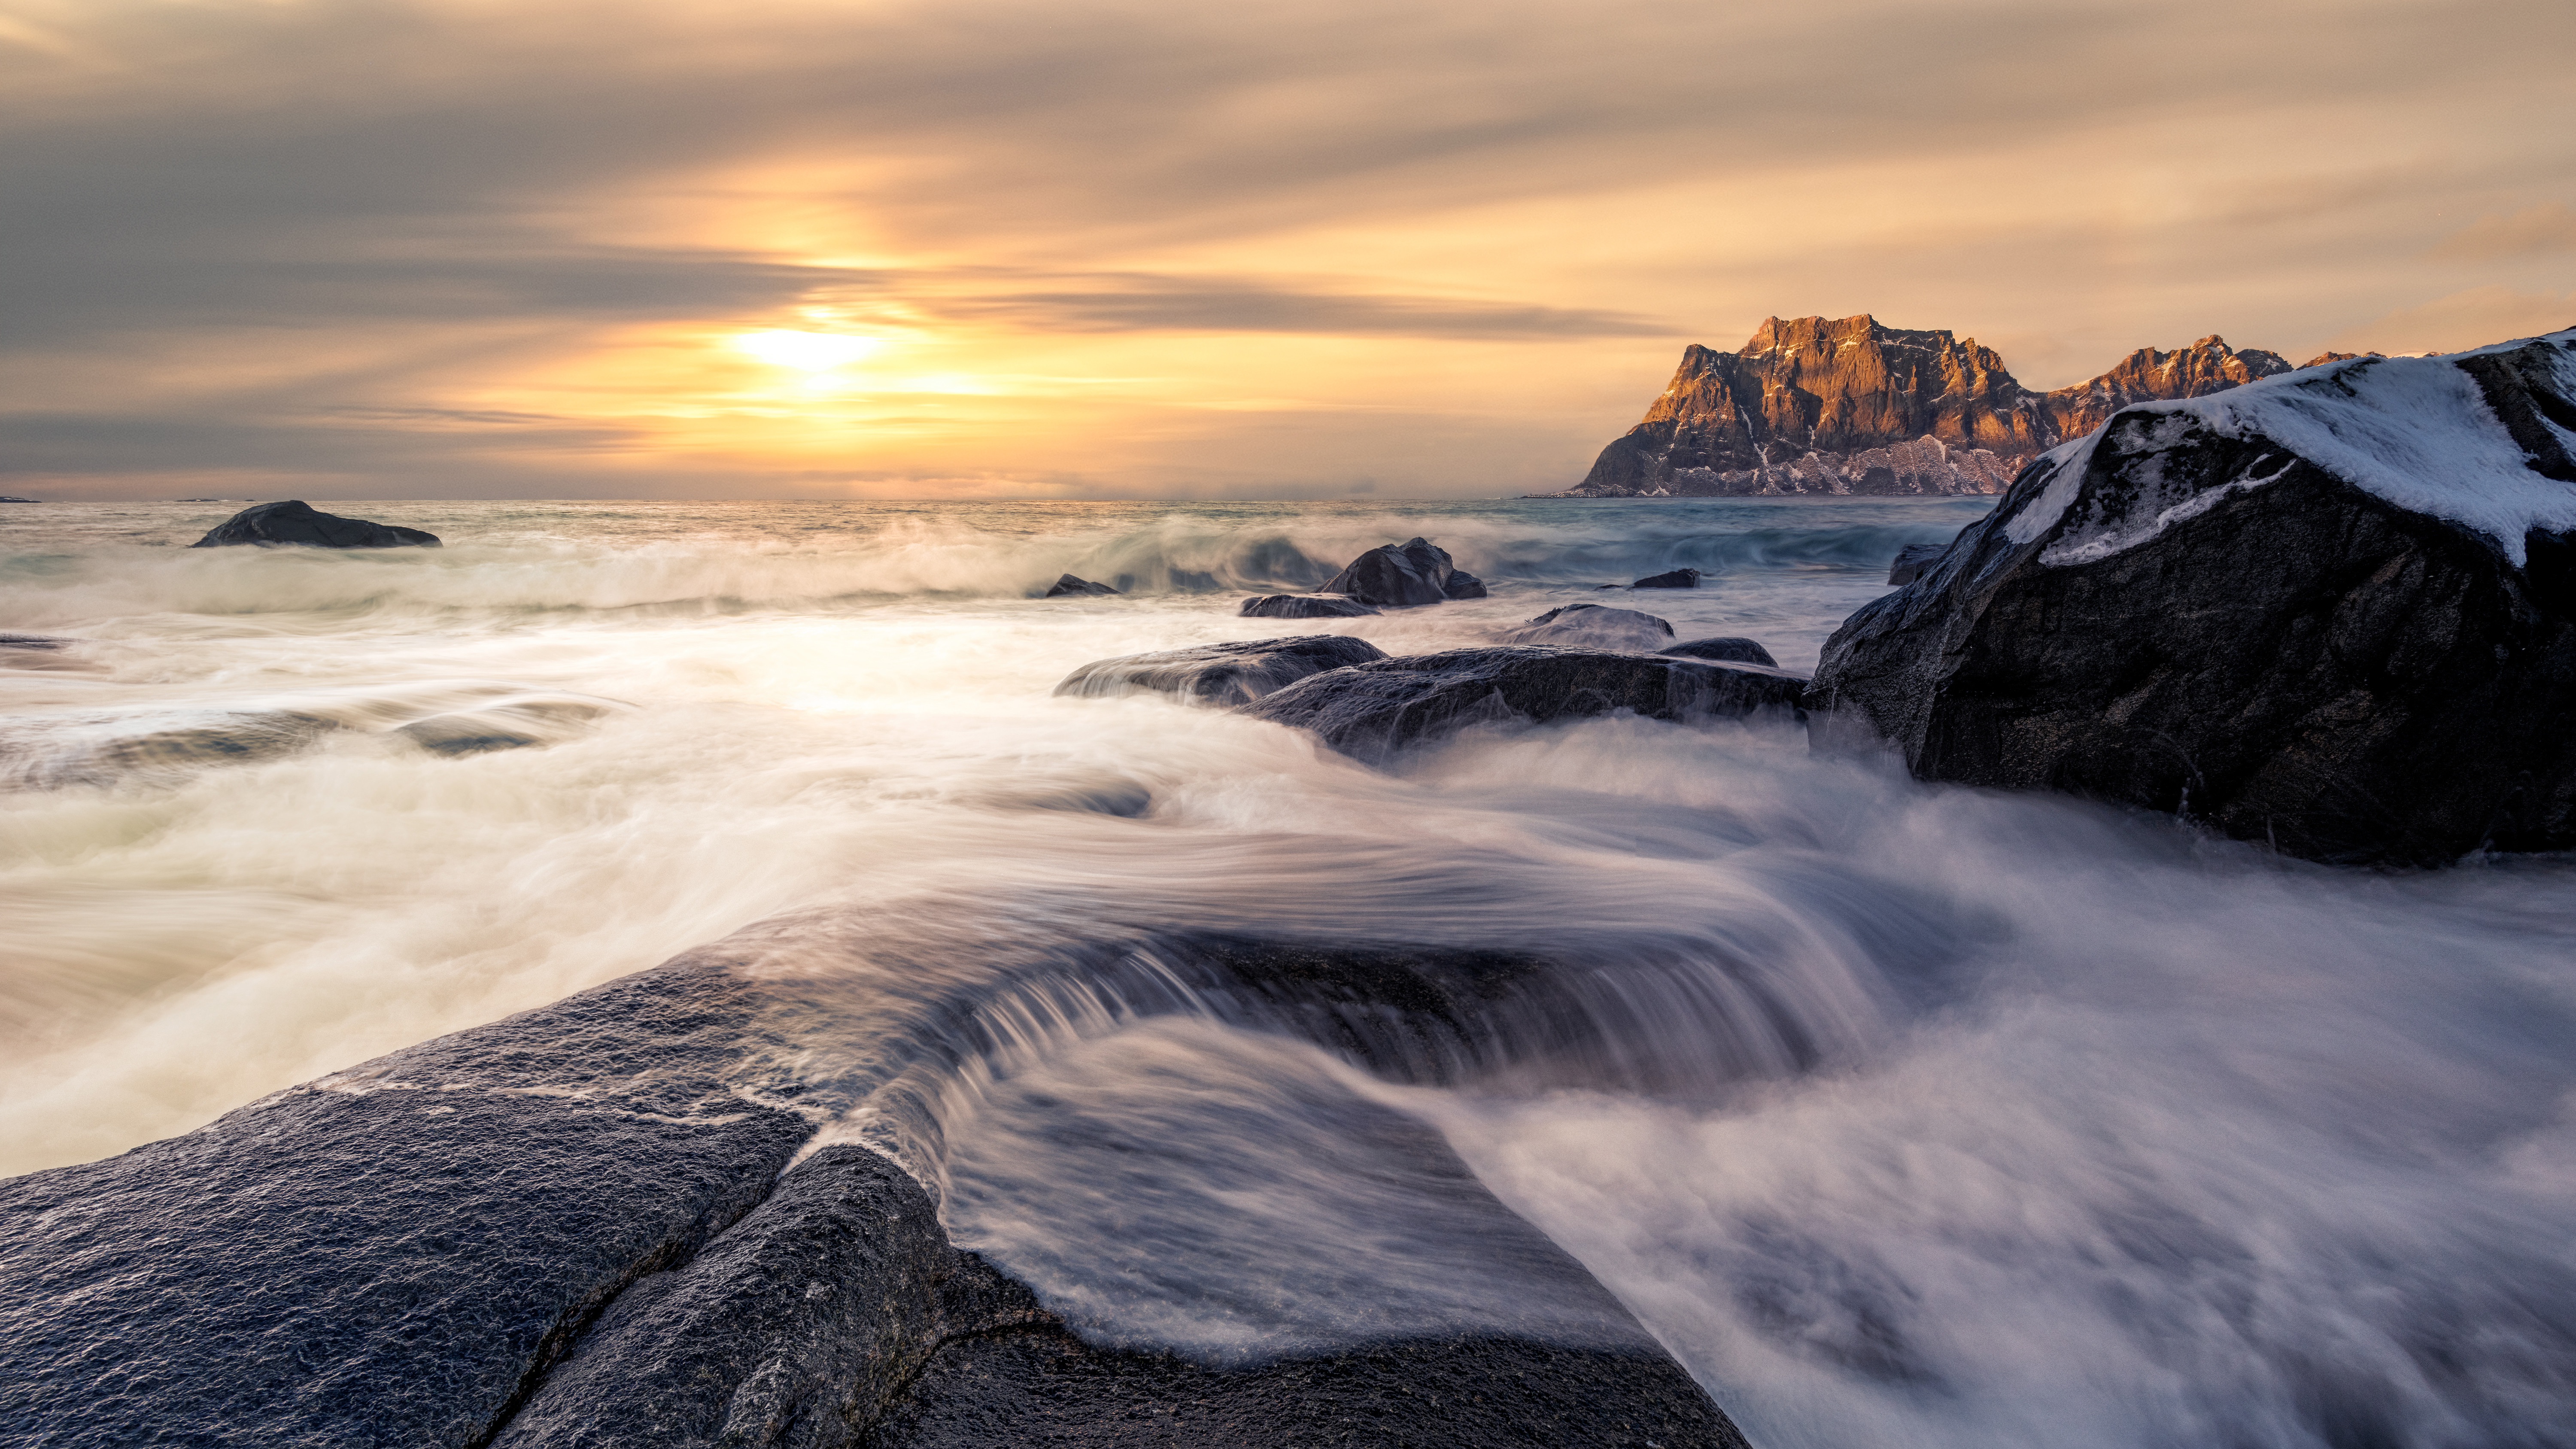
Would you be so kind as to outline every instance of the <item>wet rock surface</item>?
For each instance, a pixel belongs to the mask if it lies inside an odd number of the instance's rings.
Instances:
[[[1366,760],[1382,760],[1405,746],[1441,737],[1475,724],[1539,723],[1629,711],[1651,718],[1678,721],[1741,718],[1768,710],[1794,711],[1802,700],[1804,680],[1763,666],[1537,646],[1502,646],[1456,650],[1360,665],[1303,680],[1246,707],[1256,717],[1312,731],[1333,749]]]
[[[1633,589],[1667,589],[1696,588],[1703,575],[1698,569],[1684,567],[1633,580],[1629,587]]]
[[[321,513],[299,499],[257,504],[210,530],[191,548],[258,544],[360,549],[441,545],[439,537],[426,531]]]
[[[1344,595],[1361,603],[1381,607],[1412,607],[1450,600],[1487,597],[1486,587],[1474,576],[1455,569],[1449,554],[1419,536],[1400,544],[1386,545],[1359,556],[1323,587],[1321,592]]]
[[[1914,582],[1949,546],[1945,544],[1916,544],[1903,546],[1892,562],[1887,579],[1889,585],[1902,585]]]
[[[2043,458],[1919,580],[1859,610],[1829,641],[1810,699],[1834,710],[1817,731],[1827,745],[1884,738],[1923,779],[2065,791],[2186,815],[2230,835],[2324,862],[2441,863],[2480,848],[2551,851],[2576,840],[2576,526],[2576,464],[2559,440],[2576,427],[2576,333],[2445,359],[2358,359],[2195,404],[2123,412],[2093,440]]]
[[[1369,616],[1379,614],[1380,609],[1347,597],[1310,595],[1264,595],[1245,598],[1238,611],[1240,617],[1283,618],[1320,618]]]
[[[1221,643],[1100,660],[1081,666],[1055,688],[1056,695],[1106,697],[1141,692],[1168,693],[1193,702],[1232,705],[1248,703],[1289,684],[1321,671],[1387,658],[1383,651],[1362,639],[1320,634],[1275,639]]]
[[[1738,636],[1718,636],[1665,645],[1656,651],[1661,654],[1719,662],[1751,663],[1768,668],[1778,668],[1777,661],[1763,645],[1751,638]]]
[[[1051,598],[1085,596],[1118,596],[1124,591],[1107,584],[1086,580],[1066,572],[1045,591],[1042,597]]]
[[[1643,612],[1589,604],[1575,604],[1552,609],[1498,636],[1501,643],[1653,652],[1662,650],[1675,636],[1670,622]]]

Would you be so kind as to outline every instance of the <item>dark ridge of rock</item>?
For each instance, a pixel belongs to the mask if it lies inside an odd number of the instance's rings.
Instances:
[[[361,549],[415,546],[436,547],[442,542],[436,535],[420,530],[321,513],[298,499],[254,505],[207,532],[193,547],[245,545],[285,545]]]
[[[1590,604],[1575,604],[1552,609],[1498,636],[1499,642],[1516,645],[1543,645],[1659,653],[1675,633],[1669,622],[1644,612]]]
[[[1750,663],[1769,668],[1779,668],[1776,659],[1759,642],[1748,637],[1734,636],[1719,636],[1672,644],[1655,651],[1662,654],[1719,662]]]
[[[1417,1449],[1653,1445],[1668,1449],[1745,1449],[1745,1439],[1671,1359],[1646,1351],[1582,1349],[1476,1336],[1395,1342],[1331,1357],[1294,1359],[1248,1368],[1212,1368],[1168,1356],[1098,1351],[1059,1329],[1031,1329],[946,1344],[898,1406],[861,1443],[868,1449],[1010,1449],[1030,1445],[1109,1449],[1160,1445],[1180,1449],[1261,1449],[1310,1444],[1407,1445]]]
[[[1634,580],[1629,587],[1663,589],[1696,588],[1703,575],[1698,569],[1685,567]]]
[[[1410,607],[1458,599],[1486,597],[1486,587],[1473,576],[1456,570],[1449,555],[1419,536],[1402,544],[1386,545],[1362,554],[1322,587],[1319,592],[1344,595],[1362,603],[1382,607]]]
[[[42,500],[24,497],[8,495],[0,495],[0,503],[36,503]]]
[[[1328,633],[1275,639],[1219,643],[1094,661],[1078,668],[1056,687],[1053,694],[1100,697],[1143,692],[1171,693],[1187,701],[1227,705],[1245,704],[1286,685],[1322,671],[1387,658],[1382,650],[1363,640]]]
[[[1764,494],[1967,494],[1999,492],[2036,453],[2091,430],[2112,412],[2134,401],[2199,396],[2288,371],[2288,363],[2268,351],[2237,352],[2215,335],[2172,353],[2143,348],[2100,377],[2050,393],[2032,392],[2013,378],[1995,352],[1949,332],[1897,330],[1862,317],[1768,319],[1741,350],[1729,354],[1693,344],[1664,392],[1629,433],[1605,447],[1584,482],[1556,497],[1733,496]]]
[[[797,1115],[743,1101],[721,1079],[756,1043],[742,981],[686,959],[539,1010],[407,1050],[244,1107],[197,1131],[100,1161],[0,1181],[0,1418],[48,1449],[122,1449],[139,1443],[478,1446],[487,1442],[599,1312],[631,1284],[677,1264],[762,1199],[809,1129]]]
[[[4,633],[0,633],[0,649],[11,649],[41,651],[60,650],[73,641],[61,637]]]
[[[1903,546],[1892,562],[1887,580],[1890,585],[1910,584],[1946,550],[1948,544],[1913,544]]]
[[[1245,598],[1238,611],[1240,617],[1283,618],[1313,618],[1354,617],[1380,614],[1380,609],[1347,598],[1310,595],[1262,595]]]
[[[2382,356],[2377,353],[2345,353],[2328,350],[2300,365],[2302,369],[2326,365],[2337,362],[2352,360],[2365,356]]]
[[[2576,840],[2576,528],[2576,460],[2560,440],[2576,427],[2576,331],[2441,359],[2362,359],[2304,371],[2207,403],[2159,404],[2120,413],[2096,436],[2041,459],[1917,581],[1858,610],[1829,641],[1810,698],[1834,709],[1815,723],[1822,744],[1883,737],[1922,779],[2065,791],[2185,815],[2232,836],[2323,862],[2435,864],[2477,849],[2557,850]]]
[[[1462,649],[1353,666],[1302,680],[1245,708],[1255,717],[1312,731],[1334,750],[1365,760],[1383,760],[1405,746],[1431,740],[1477,723],[1545,722],[1630,711],[1650,718],[1679,721],[1746,717],[1767,709],[1797,710],[1805,681],[1784,672],[1755,666],[1537,646]]]
[[[1073,596],[1112,596],[1122,594],[1122,590],[1107,584],[1085,580],[1069,573],[1064,573],[1041,597],[1050,598]]]

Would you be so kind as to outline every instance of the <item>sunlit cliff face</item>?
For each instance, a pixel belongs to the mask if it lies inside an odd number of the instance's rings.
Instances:
[[[0,490],[53,496],[521,494],[973,496],[1491,494],[1562,488],[1634,417],[1689,341],[1734,348],[1764,316],[1861,314],[1979,337],[2040,388],[2212,332],[2280,351],[2449,348],[2576,321],[2570,8],[2549,2],[2115,6],[1829,0],[1807,5],[1300,3],[1242,11],[1154,4],[592,3],[0,0],[0,189],[12,199],[0,333]]]

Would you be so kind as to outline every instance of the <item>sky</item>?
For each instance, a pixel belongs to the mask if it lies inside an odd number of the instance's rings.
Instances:
[[[0,491],[46,498],[1482,498],[1569,487],[1663,387],[1686,343],[1737,348],[1767,316],[1857,315],[1980,339],[2034,388],[2081,381],[2140,346],[2176,347],[2213,333],[2301,361],[2321,350],[2443,351],[2576,324],[2576,8],[2565,0],[1806,0],[1776,3],[1275,0],[1260,6],[996,0],[0,0]]]

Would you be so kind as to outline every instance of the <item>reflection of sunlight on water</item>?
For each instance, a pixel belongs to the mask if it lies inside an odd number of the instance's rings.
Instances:
[[[374,1053],[552,999],[786,911],[821,934],[770,968],[821,1004],[800,1023],[803,1070],[865,1096],[901,1001],[1074,1002],[1083,983],[999,975],[1010,949],[1191,929],[1507,946],[1549,955],[1559,974],[1477,1029],[1522,1044],[1451,1082],[1355,1066],[1269,1017],[1184,991],[1021,1037],[1020,1055],[907,1077],[957,1227],[1103,1333],[1203,1350],[1524,1315],[1525,1330],[1582,1338],[1602,1322],[1509,1276],[1465,1279],[1451,1249],[1481,1228],[1425,1130],[1606,1283],[1769,1444],[2539,1443],[2576,1414],[2571,1095],[2576,1088],[2576,885],[2564,860],[2390,878],[2308,868],[2064,801],[1924,789],[1765,730],[1693,732],[1630,720],[1466,740],[1380,773],[1221,710],[1048,697],[1079,662],[1279,629],[1232,613],[1241,590],[1310,586],[1360,548],[1424,532],[1497,587],[1493,599],[1332,624],[1399,652],[1470,642],[1610,581],[1686,564],[1717,575],[1703,590],[1621,598],[1693,634],[1752,633],[1801,665],[1902,544],[1944,537],[1981,504],[1129,506],[404,505],[451,546],[404,557],[136,549],[137,523],[71,524],[0,562],[14,629],[66,633],[89,670],[12,672],[0,739],[12,769],[86,728],[325,703],[346,719],[258,758],[172,756],[123,782],[0,792],[0,1136],[12,1170],[106,1154]],[[605,702],[539,747],[441,756],[386,731],[415,712],[527,699]],[[1073,602],[1024,597],[1061,572],[1133,580],[1134,596]]]

